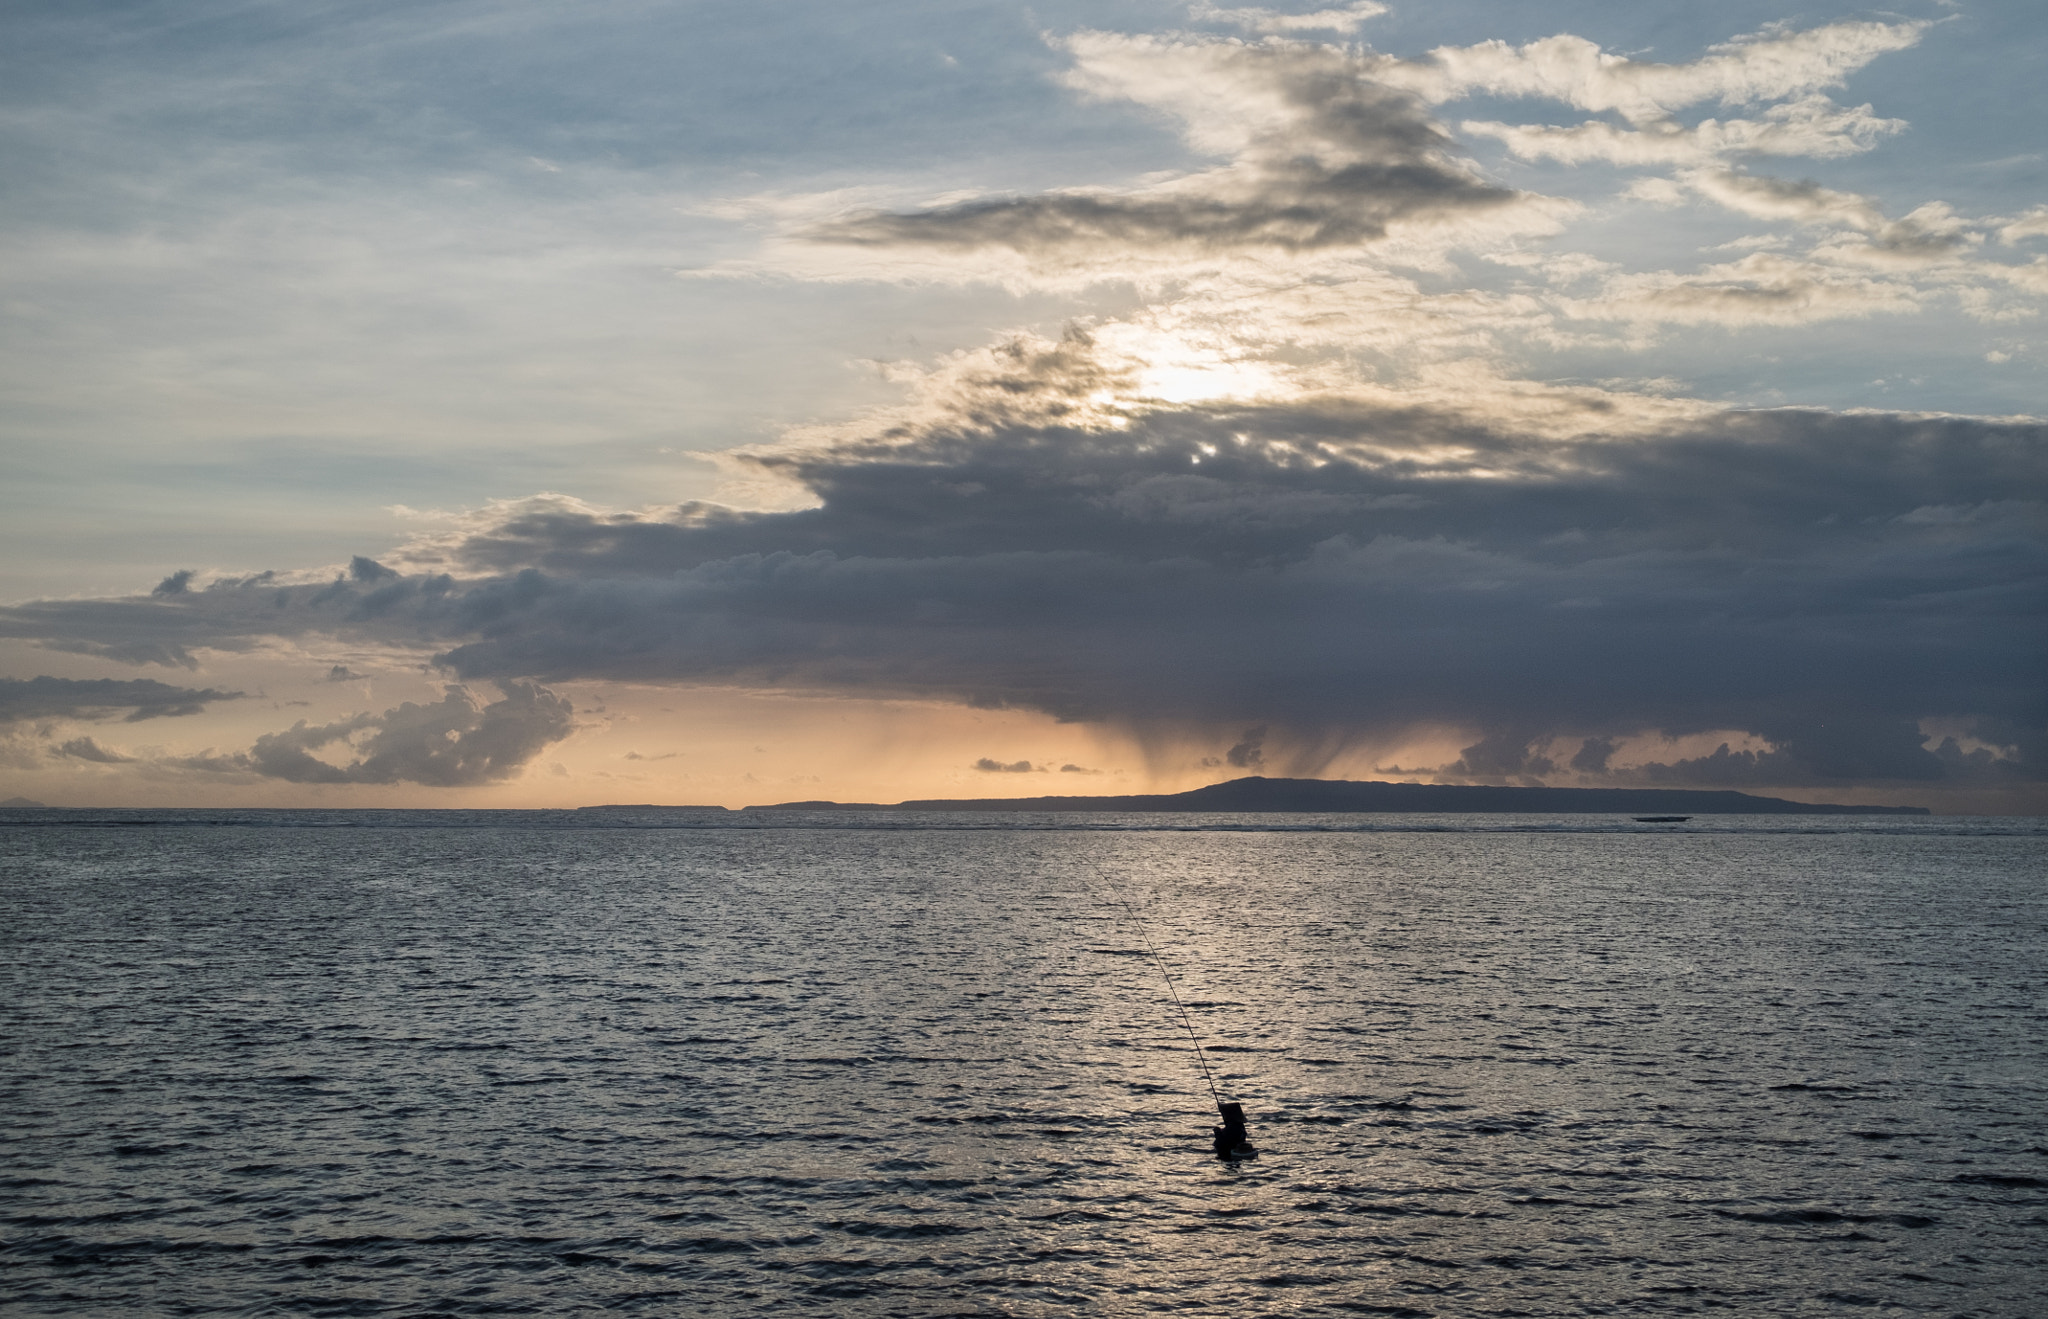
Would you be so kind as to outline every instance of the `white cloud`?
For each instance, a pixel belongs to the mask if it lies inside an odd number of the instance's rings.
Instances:
[[[1387,6],[1372,0],[1363,0],[1338,8],[1329,8],[1306,13],[1292,14],[1257,7],[1223,8],[1199,1],[1189,6],[1190,17],[1198,21],[1232,24],[1250,31],[1269,33],[1287,33],[1307,31],[1354,32],[1366,22],[1387,12]]]
[[[1793,182],[1774,178],[1754,176],[1730,170],[1696,170],[1680,176],[1694,192],[1739,213],[1758,219],[1791,221],[1803,225],[1830,224],[1865,231],[1875,230],[1884,224],[1883,214],[1871,201],[1858,195],[1830,190],[1808,181]]]
[[[1573,35],[1558,35],[1517,47],[1496,40],[1465,47],[1442,47],[1415,61],[1384,57],[1374,76],[1389,85],[1402,87],[1434,103],[1478,93],[1551,99],[1593,112],[1616,112],[1637,125],[1665,119],[1678,109],[1710,100],[1732,105],[1782,100],[1841,85],[1848,76],[1883,54],[1914,46],[1929,23],[1846,22],[1803,31],[1770,31],[1718,46],[1702,59],[1680,64],[1650,64],[1607,53],[1595,43]]]
[[[1879,224],[1866,242],[1842,242],[1815,248],[1814,256],[1846,263],[1870,266],[1920,266],[1951,265],[1960,261],[1983,242],[1985,236],[1944,202],[1928,202],[1900,219]]]
[[[2031,208],[2020,217],[2005,224],[1999,230],[2000,240],[2008,245],[2027,238],[2048,236],[2048,205],[2039,205]]]
[[[1657,177],[1636,179],[1620,194],[1624,199],[1640,201],[1666,208],[1682,205],[1686,199],[1686,190],[1673,180]]]
[[[2048,257],[2038,257],[2030,263],[2020,266],[1987,263],[1983,268],[1987,272],[2021,289],[2037,294],[2048,295]]]
[[[960,194],[906,211],[863,209],[805,226],[787,223],[803,206],[775,212],[786,226],[770,257],[791,271],[831,279],[1001,281],[1016,291],[1078,288],[1104,279],[1136,283],[1153,305],[1093,326],[1093,363],[1123,363],[1080,413],[1100,423],[1137,399],[1275,398],[1354,385],[1361,368],[1412,384],[1434,363],[1497,360],[1528,344],[1556,350],[1650,346],[1647,325],[1786,325],[1915,312],[1941,291],[1962,296],[1965,314],[1981,319],[2020,315],[1978,287],[1986,280],[2022,294],[2034,288],[2031,267],[1977,271],[1970,260],[1986,229],[1936,201],[1894,220],[1869,198],[1817,184],[1750,174],[1729,162],[1761,155],[1834,157],[1866,150],[1905,125],[1866,106],[1842,107],[1821,92],[1880,54],[1917,43],[1925,24],[1840,23],[1804,32],[1773,31],[1726,44],[1687,64],[1649,64],[1610,54],[1576,37],[1442,49],[1415,61],[1314,42],[1082,32],[1055,40],[1073,59],[1061,81],[1084,96],[1146,107],[1173,118],[1189,145],[1228,163],[1123,189],[1081,188],[1019,196]],[[1549,97],[1625,120],[1563,126],[1466,123],[1526,158],[1680,167],[1674,177],[1636,180],[1622,196],[1668,208],[1697,197],[1751,218],[1818,231],[1801,254],[1786,234],[1754,234],[1732,245],[1745,259],[1702,267],[1626,271],[1594,254],[1540,251],[1527,240],[1556,233],[1582,210],[1572,202],[1491,186],[1418,103],[1476,92]],[[1456,248],[1539,278],[1548,291],[1457,286]],[[972,353],[915,378],[919,412],[956,384]],[[1671,112],[1715,98],[1728,105],[1766,103],[1759,112],[1679,124]],[[1592,328],[1601,320],[1636,327],[1620,333]],[[1426,282],[1393,273],[1405,267],[1434,277]]]
[[[1694,164],[1744,154],[1830,158],[1870,151],[1880,137],[1904,130],[1905,120],[1877,118],[1868,104],[1844,109],[1822,95],[1768,108],[1760,119],[1706,120],[1689,128],[1670,120],[1653,120],[1639,127],[1624,128],[1605,121],[1591,121],[1571,127],[1468,121],[1461,126],[1467,132],[1499,139],[1512,153],[1525,159],[1550,159],[1569,164],[1599,161],[1623,165]]]
[[[1682,274],[1664,270],[1610,278],[1599,297],[1563,303],[1569,315],[1634,322],[1724,326],[1788,325],[1918,310],[1923,297],[1914,286],[1894,281],[1846,273],[1822,264],[1759,251],[1737,261]]]

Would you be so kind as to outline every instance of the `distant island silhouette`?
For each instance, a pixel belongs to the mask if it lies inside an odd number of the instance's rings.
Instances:
[[[1174,794],[911,800],[893,804],[802,801],[745,807],[749,810],[819,810],[1039,812],[1496,813],[1929,815],[1929,808],[1805,803],[1726,790],[1520,787],[1273,778],[1250,776]]]

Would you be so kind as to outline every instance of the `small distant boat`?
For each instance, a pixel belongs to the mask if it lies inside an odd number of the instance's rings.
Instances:
[[[1632,817],[1635,822],[1644,823],[1682,823],[1690,820],[1692,816],[1641,816],[1639,817]]]

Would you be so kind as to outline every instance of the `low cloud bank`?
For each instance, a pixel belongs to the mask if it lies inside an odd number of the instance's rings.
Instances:
[[[759,456],[758,464],[810,489],[816,508],[756,514],[691,505],[665,516],[607,514],[555,498],[502,508],[457,535],[386,557],[405,569],[353,574],[321,587],[231,584],[159,599],[43,603],[0,612],[0,631],[70,645],[138,645],[168,630],[180,645],[240,648],[257,636],[323,634],[429,649],[461,679],[500,682],[507,699],[478,711],[467,697],[268,736],[241,760],[256,772],[303,782],[479,782],[503,776],[568,729],[568,708],[533,681],[731,682],[1027,708],[1151,737],[1210,735],[1238,770],[1311,773],[1347,747],[1422,727],[1475,727],[1485,734],[1441,773],[1480,780],[1612,775],[1617,742],[1650,729],[1672,737],[1738,729],[1767,745],[1632,770],[1656,782],[1744,785],[2040,782],[2044,757],[2044,429],[2039,423],[1794,411],[1724,413],[1622,428],[1593,415],[1627,400],[1578,400],[1598,427],[1564,440],[1460,413],[1335,396],[1285,407],[1230,404],[1130,410],[1113,426],[1058,425],[989,408],[865,440]],[[367,732],[358,761],[338,768],[311,753]],[[1930,719],[1959,730],[1937,746],[1920,732]]]

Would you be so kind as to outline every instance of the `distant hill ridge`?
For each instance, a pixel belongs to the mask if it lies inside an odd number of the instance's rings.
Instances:
[[[1474,786],[1279,778],[1251,776],[1175,794],[914,800],[894,804],[801,801],[743,808],[747,810],[871,810],[1017,812],[1064,811],[1145,812],[1515,813],[1929,815],[1929,808],[1804,803],[1725,790]]]

